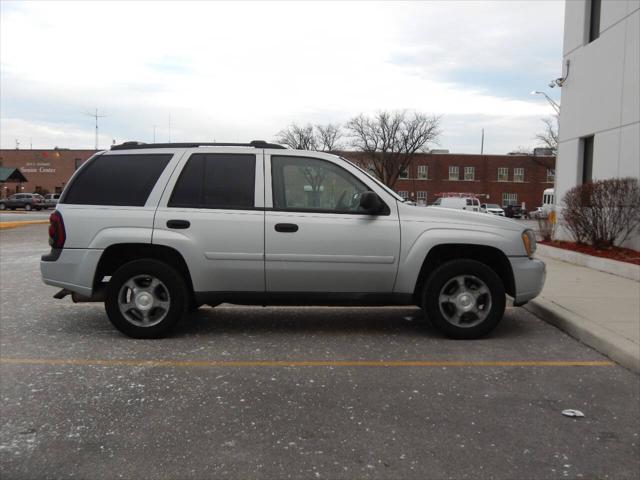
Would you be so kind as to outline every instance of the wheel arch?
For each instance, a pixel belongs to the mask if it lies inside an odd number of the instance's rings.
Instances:
[[[431,273],[440,265],[448,261],[458,259],[468,259],[477,261],[486,265],[497,273],[504,285],[505,290],[512,298],[515,294],[515,281],[511,265],[507,256],[498,248],[486,245],[461,243],[442,243],[434,246],[430,249],[421,266],[415,286],[413,294],[416,301],[419,299],[423,288]]]
[[[93,283],[93,291],[96,292],[104,288],[106,284],[103,280],[105,276],[110,276],[121,266],[131,261],[146,258],[154,259],[165,263],[173,267],[180,273],[184,280],[191,298],[194,291],[191,276],[186,262],[180,252],[168,246],[142,243],[121,243],[111,245],[104,250],[101,256],[95,271]]]

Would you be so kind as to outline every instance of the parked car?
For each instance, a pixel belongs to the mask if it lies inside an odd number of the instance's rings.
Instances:
[[[446,208],[464,210],[477,212],[480,211],[480,203],[478,199],[474,197],[443,197],[438,199],[431,205]]]
[[[489,333],[503,317],[507,293],[518,307],[540,294],[545,278],[545,264],[533,257],[537,245],[533,231],[507,219],[438,208],[422,208],[410,205],[393,191],[349,161],[328,153],[290,150],[259,140],[246,144],[151,144],[125,143],[94,155],[74,173],[50,218],[50,252],[42,257],[41,270],[44,283],[62,288],[56,299],[71,294],[74,301],[103,301],[109,319],[118,330],[136,339],[167,336],[188,310],[224,302],[257,305],[417,305],[424,308],[431,323],[451,338],[475,338]]]
[[[481,204],[480,209],[480,211],[485,213],[489,213],[500,216],[505,216],[505,213],[503,209],[497,204]]]
[[[45,207],[48,208],[55,208],[59,200],[61,194],[57,193],[52,193],[54,194],[48,194],[44,195],[45,201]]]
[[[19,208],[22,208],[28,211],[35,210],[40,210],[46,208],[45,203],[45,199],[41,195],[34,193],[18,193],[12,195],[7,198],[0,200],[0,210],[10,209],[11,210],[15,210]]]
[[[521,206],[519,205],[509,205],[504,208],[504,210],[505,216],[509,218],[519,218],[519,219],[523,217],[523,210]]]
[[[548,214],[542,207],[537,207],[534,209],[527,213],[528,218],[535,219],[545,218],[549,215]]]

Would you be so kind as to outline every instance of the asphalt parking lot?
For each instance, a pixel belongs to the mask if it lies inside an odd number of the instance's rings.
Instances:
[[[0,231],[0,475],[3,479],[34,478],[233,478],[374,478],[378,479],[475,478],[518,479],[575,478],[638,478],[640,471],[640,378],[520,308],[508,308],[504,321],[490,337],[479,341],[451,341],[440,336],[426,322],[417,308],[269,308],[228,306],[202,309],[183,323],[173,338],[155,341],[130,340],[111,327],[100,304],[76,304],[51,297],[58,290],[40,283],[38,257],[47,250],[46,224]],[[566,408],[580,409],[587,417],[576,420],[560,414]]]

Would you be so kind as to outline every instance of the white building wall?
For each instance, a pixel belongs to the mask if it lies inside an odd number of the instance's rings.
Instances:
[[[580,183],[582,178],[582,155],[580,138],[594,134],[593,179],[631,176],[640,178],[640,0],[602,0],[599,38],[589,43],[589,0],[567,0],[565,12],[564,57],[563,65],[570,61],[569,74],[562,88],[559,140],[556,174],[556,202],[561,206],[562,199],[567,190]],[[640,250],[640,235],[636,235],[627,245]],[[566,239],[566,233],[559,229],[557,236]]]

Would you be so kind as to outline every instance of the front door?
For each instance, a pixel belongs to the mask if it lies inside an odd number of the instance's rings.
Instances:
[[[270,182],[272,209],[267,208],[265,219],[265,254],[266,288],[268,292],[365,293],[392,293],[398,262],[400,234],[397,210],[394,204],[383,215],[367,215],[359,206],[359,193],[372,189],[362,180],[339,164],[326,159],[305,157],[292,153],[265,155],[265,181]]]

